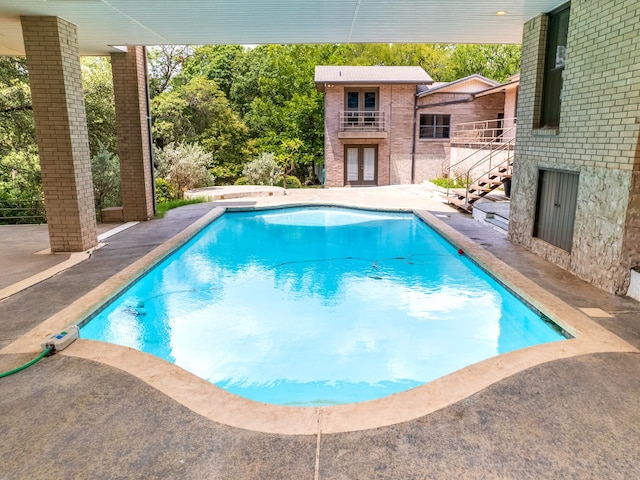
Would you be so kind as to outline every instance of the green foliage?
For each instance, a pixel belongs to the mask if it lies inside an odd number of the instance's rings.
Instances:
[[[521,49],[521,45],[477,45],[456,45],[451,54],[449,63],[450,81],[476,73],[499,82],[504,82],[512,75],[519,72],[520,67]]]
[[[205,202],[205,199],[201,198],[195,198],[191,199],[179,199],[171,200],[166,202],[158,203],[156,206],[156,213],[155,218],[163,218],[167,211],[176,208],[187,205],[201,203]]]
[[[324,156],[324,95],[316,91],[314,80],[315,65],[418,65],[423,67],[435,81],[451,81],[476,73],[502,82],[519,70],[521,46],[513,45],[382,44],[263,45],[250,49],[236,45],[152,47],[148,51],[154,143],[161,150],[173,143],[197,145],[206,155],[207,161],[183,170],[192,172],[186,176],[199,179],[197,184],[209,184],[215,178],[219,184],[233,183],[242,173],[244,165],[260,152],[273,152],[275,160],[285,172],[305,182],[314,181],[314,173]],[[18,57],[0,57],[0,195],[37,196],[41,193],[34,125],[26,61]],[[103,149],[116,153],[115,114],[110,64],[107,58],[82,58],[83,86],[92,159]],[[180,180],[181,186],[177,186],[178,173],[171,173],[178,197],[190,181]]]
[[[23,151],[32,153],[37,150],[36,145],[35,130],[29,83],[25,59],[21,57],[0,57],[0,157],[13,152]]]
[[[241,176],[234,182],[234,185],[239,186],[246,185],[250,185],[250,183],[247,177]]]
[[[111,66],[108,57],[82,57],[81,61],[82,67],[83,91],[85,104],[90,151],[92,157],[105,149],[113,153],[117,152],[117,147],[115,117],[115,108]]]
[[[461,178],[443,178],[439,178],[431,179],[430,182],[440,187],[445,188],[463,188],[467,186],[467,183]]]
[[[209,186],[213,184],[214,179],[208,169],[211,162],[210,154],[206,153],[198,144],[175,144],[171,143],[163,149],[155,149],[155,155],[157,170],[157,176],[165,179],[172,185],[178,197],[182,198],[185,191],[193,188]]]
[[[30,201],[34,199],[41,199],[42,195],[41,181],[39,160],[36,152],[32,150],[25,151],[13,151],[1,157],[0,158],[0,199],[7,200],[25,200]]]
[[[244,54],[245,48],[239,45],[208,45],[197,47],[194,49],[191,55],[186,58],[182,66],[182,71],[178,77],[180,82],[184,82],[189,79],[200,76],[204,77],[215,82],[224,94],[226,98],[230,98],[231,89],[237,76],[234,72],[235,65]]]
[[[209,168],[214,169],[216,178],[225,180],[238,176],[245,160],[245,153],[247,149],[248,129],[235,112],[230,108],[228,100],[215,82],[202,76],[198,76],[190,79],[184,84],[158,95],[152,100],[153,134],[156,145],[161,148],[172,143],[198,144],[202,149],[210,154]]]
[[[287,181],[286,186],[287,189],[296,188],[302,188],[302,185],[300,181],[297,177],[291,175],[287,175],[286,177]],[[275,182],[275,186],[283,187],[283,176],[278,176]]]
[[[147,49],[147,56],[149,75],[149,88],[151,98],[172,88],[172,83],[182,70],[182,66],[192,53],[191,47],[187,46],[165,45],[161,46],[153,47]]]
[[[110,152],[105,146],[99,145],[99,151],[91,158],[91,165],[94,193],[94,199],[96,212],[100,213],[103,208],[121,205],[120,190],[120,168],[118,156]]]
[[[213,155],[210,170],[220,183],[231,183],[241,174],[243,165],[259,151],[274,152],[277,161],[292,174],[307,182],[314,180],[314,171],[324,158],[324,96],[314,88],[314,70],[316,65],[420,65],[437,81],[450,81],[476,73],[501,81],[519,70],[520,46],[507,45],[385,44],[324,44],[320,45],[262,45],[249,49],[235,45],[205,46],[173,53],[163,49],[166,67],[160,68],[159,56],[154,57],[152,72],[161,72],[167,88],[157,89],[165,93],[154,98],[154,134],[158,147],[173,142],[197,143]],[[296,142],[295,155],[291,156],[291,142]]]
[[[175,189],[172,184],[163,178],[157,176],[154,181],[155,183],[155,194],[156,204],[165,203],[175,199],[176,195]]]
[[[243,169],[242,174],[247,180],[248,184],[259,185],[273,185],[275,180],[281,173],[281,169],[276,161],[273,153],[262,152],[259,157],[246,164]]]

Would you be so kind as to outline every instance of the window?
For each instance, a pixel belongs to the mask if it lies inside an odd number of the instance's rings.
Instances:
[[[548,26],[543,85],[543,99],[541,115],[541,127],[553,128],[559,126],[564,71],[566,60],[567,43],[569,19],[570,6],[566,5],[548,15]]]
[[[420,139],[446,139],[450,138],[450,115],[428,114],[422,114],[420,117]]]
[[[573,236],[579,177],[578,173],[570,172],[540,169],[539,174],[534,229],[533,236],[538,238],[567,251],[571,251]]]
[[[346,109],[346,127],[352,127],[358,125],[373,125],[376,121],[376,113],[378,101],[378,88],[350,89],[346,91],[346,97],[345,101]]]

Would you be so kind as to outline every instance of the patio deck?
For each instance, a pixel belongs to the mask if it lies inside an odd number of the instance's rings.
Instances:
[[[508,377],[463,400],[425,416],[393,425],[353,432],[313,435],[283,435],[236,428],[203,417],[132,375],[103,363],[61,353],[0,381],[1,479],[76,478],[371,479],[446,478],[640,478],[640,355],[636,353],[598,353],[547,362]],[[341,203],[368,207],[421,208],[438,215],[440,220],[498,257],[542,287],[576,308],[587,308],[594,321],[636,347],[640,347],[640,302],[606,294],[521,248],[509,244],[504,236],[431,198],[429,189],[421,186],[350,189],[290,190],[287,196],[256,197],[193,205],[170,211],[164,219],[142,223],[116,235],[83,262],[0,302],[0,372],[29,360],[34,354],[9,352],[6,347],[55,314],[184,229],[219,205],[273,205],[285,202]],[[5,271],[12,265],[6,260],[26,244],[18,229],[0,230],[3,245],[12,244],[16,248],[0,250],[0,261]]]

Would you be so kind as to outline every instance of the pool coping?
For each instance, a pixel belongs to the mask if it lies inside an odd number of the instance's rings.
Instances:
[[[102,363],[129,373],[194,411],[216,422],[240,428],[269,433],[297,435],[315,435],[372,429],[415,419],[451,405],[511,375],[546,362],[586,354],[610,352],[639,352],[635,348],[518,272],[472,241],[425,210],[413,210],[422,220],[522,299],[543,313],[575,338],[518,350],[490,358],[413,389],[375,400],[360,403],[325,407],[292,407],[258,403],[229,393],[173,364],[153,356],[130,348],[84,339],[80,339],[58,354]],[[225,208],[217,207],[168,241],[116,274],[84,296],[48,319],[3,349],[0,353],[31,353],[39,351],[42,340],[72,324],[80,322],[107,303],[110,298],[125,289],[147,271],[199,233],[202,229],[225,212]],[[231,211],[245,211],[320,205],[381,211],[413,211],[401,209],[365,208],[337,202],[297,202],[293,204],[271,205],[267,207],[227,207]]]

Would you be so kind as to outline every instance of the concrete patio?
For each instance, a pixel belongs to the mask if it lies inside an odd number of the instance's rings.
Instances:
[[[235,428],[203,417],[133,375],[103,363],[61,353],[0,381],[0,454],[3,458],[0,479],[89,478],[93,479],[130,478],[312,479],[587,478],[640,478],[640,355],[636,353],[604,353],[576,356],[544,363],[508,377],[456,403],[425,416],[397,424],[368,430],[318,435],[282,435]],[[7,347],[38,325],[221,205],[263,206],[306,203],[341,204],[373,208],[424,209],[571,306],[589,313],[594,321],[638,349],[640,345],[640,302],[606,294],[525,250],[510,244],[505,236],[435,200],[427,186],[402,186],[370,188],[290,190],[288,194],[225,200],[188,206],[169,211],[164,219],[140,223],[112,237],[85,260],[0,302],[0,372],[11,369],[35,356],[31,353],[8,353]],[[47,248],[45,235],[16,228],[0,227],[0,260],[5,278],[18,282],[51,265],[33,253]]]

